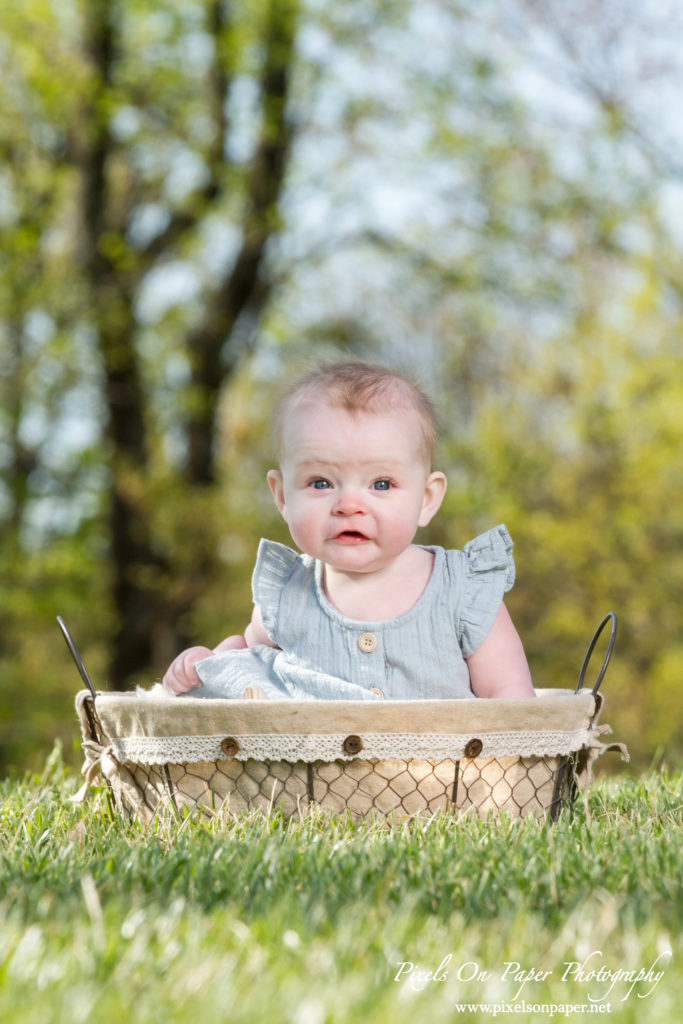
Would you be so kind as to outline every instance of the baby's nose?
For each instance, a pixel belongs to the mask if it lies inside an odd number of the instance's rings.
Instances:
[[[352,515],[364,512],[365,508],[364,502],[361,494],[354,489],[343,489],[338,492],[334,508],[334,512],[339,515]]]

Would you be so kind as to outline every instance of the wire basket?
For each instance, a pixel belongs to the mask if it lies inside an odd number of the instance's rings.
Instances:
[[[78,798],[83,799],[89,783],[98,774],[106,780],[120,814],[149,823],[160,808],[169,806],[182,817],[189,813],[280,811],[286,816],[305,813],[312,805],[331,813],[347,813],[356,821],[365,817],[396,818],[447,811],[556,818],[591,781],[593,761],[608,748],[627,753],[621,744],[605,745],[600,738],[610,727],[597,724],[604,700],[598,692],[614,644],[616,617],[610,612],[596,632],[581,670],[577,690],[538,690],[536,700],[475,699],[403,701],[268,701],[174,698],[159,692],[107,693],[95,691],[76,650],[78,668],[89,687],[76,696],[85,756],[85,784]],[[585,671],[600,633],[612,617],[612,633],[605,661],[592,692],[583,688]]]

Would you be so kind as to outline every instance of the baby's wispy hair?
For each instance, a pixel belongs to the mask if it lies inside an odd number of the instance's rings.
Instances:
[[[437,418],[432,402],[417,382],[407,375],[379,364],[370,363],[359,360],[348,360],[321,365],[298,376],[286,387],[275,408],[272,423],[273,448],[281,454],[286,418],[296,409],[321,399],[332,407],[343,409],[353,414],[360,412],[381,412],[411,409],[415,411],[419,419],[426,462],[431,465],[438,434]]]

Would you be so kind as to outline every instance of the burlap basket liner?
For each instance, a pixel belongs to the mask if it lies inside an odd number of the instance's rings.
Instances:
[[[592,762],[607,748],[598,737],[610,727],[597,725],[603,698],[586,691],[538,690],[536,700],[310,701],[214,700],[120,693],[77,694],[85,757],[83,794],[97,772],[107,780],[120,813],[148,822],[163,804],[181,813],[199,808],[206,813],[280,809],[287,816],[315,805],[329,812],[350,812],[354,819],[368,815],[391,817],[448,810],[553,816],[592,780]]]

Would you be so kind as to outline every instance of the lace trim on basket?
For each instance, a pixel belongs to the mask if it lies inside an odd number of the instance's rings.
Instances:
[[[591,729],[585,728],[571,731],[492,732],[478,737],[474,734],[367,733],[360,736],[362,747],[349,753],[344,745],[348,738],[347,734],[295,735],[253,734],[228,737],[224,735],[200,736],[196,735],[149,737],[113,737],[111,743],[116,758],[121,762],[144,764],[211,762],[230,756],[240,760],[303,762],[367,759],[418,759],[422,760],[455,759],[477,756],[483,758],[514,756],[539,757],[569,754],[591,744]]]

